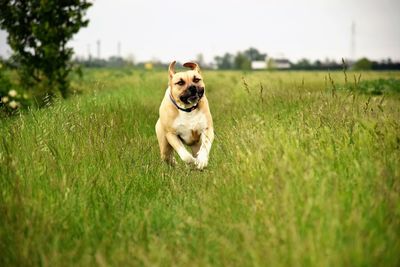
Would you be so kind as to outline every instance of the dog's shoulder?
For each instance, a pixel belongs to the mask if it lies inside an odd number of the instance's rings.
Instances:
[[[179,114],[178,110],[174,107],[173,103],[170,101],[169,97],[169,93],[168,89],[167,89],[159,109],[159,114],[161,122],[161,123],[167,127],[171,127],[173,123],[173,122]]]

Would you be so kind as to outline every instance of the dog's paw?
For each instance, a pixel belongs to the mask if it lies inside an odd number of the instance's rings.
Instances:
[[[176,161],[173,155],[162,155],[161,158],[161,160],[171,166],[175,166],[177,162]]]
[[[190,164],[195,164],[195,166],[197,162],[196,158],[195,158],[191,155],[189,154],[187,155],[183,158],[182,159],[185,163]]]
[[[174,157],[170,157],[166,162],[171,166],[175,166],[177,163],[177,162]]]
[[[208,155],[205,153],[199,153],[196,159],[196,163],[195,164],[197,169],[201,170],[205,168],[206,166],[207,168],[208,162]]]
[[[184,148],[181,148],[177,150],[177,151],[182,161],[188,164],[194,164],[196,163],[196,159]]]

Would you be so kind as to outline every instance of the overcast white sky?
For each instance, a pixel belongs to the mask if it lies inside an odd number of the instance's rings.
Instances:
[[[350,58],[351,44],[351,24],[353,20],[356,24],[356,58],[364,56],[377,60],[390,57],[400,61],[400,0],[257,0],[229,1],[207,0],[198,1],[182,0],[95,0],[87,15],[90,20],[89,26],[81,30],[70,44],[74,47],[76,54],[80,56],[87,56],[90,45],[91,55],[96,55],[96,41],[101,39],[101,57],[105,58],[117,54],[118,42],[121,42],[121,56],[133,55],[136,61],[155,59],[170,61],[174,59],[181,61],[195,59],[197,54],[202,53],[207,61],[211,61],[215,55],[221,55],[226,52],[234,53],[252,46],[273,57],[286,57],[292,60],[297,60],[304,57],[311,59],[322,59],[329,58],[338,60],[342,57]],[[6,53],[4,45],[0,45],[1,54]],[[4,39],[4,33],[0,38]]]

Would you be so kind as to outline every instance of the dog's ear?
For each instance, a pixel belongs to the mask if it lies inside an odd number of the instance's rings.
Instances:
[[[174,61],[170,63],[169,68],[169,78],[171,79],[176,72],[175,71],[175,67],[176,61]]]
[[[198,64],[193,62],[187,62],[183,64],[184,67],[189,68],[192,70],[197,70],[195,71],[200,72],[200,68]]]

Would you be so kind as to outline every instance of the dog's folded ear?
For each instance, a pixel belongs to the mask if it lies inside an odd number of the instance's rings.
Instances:
[[[171,79],[176,72],[175,71],[175,67],[176,61],[174,61],[170,63],[169,68],[169,76]]]
[[[200,72],[200,68],[198,64],[193,62],[187,62],[183,64],[184,67],[189,68],[192,70],[197,70],[195,71]]]

